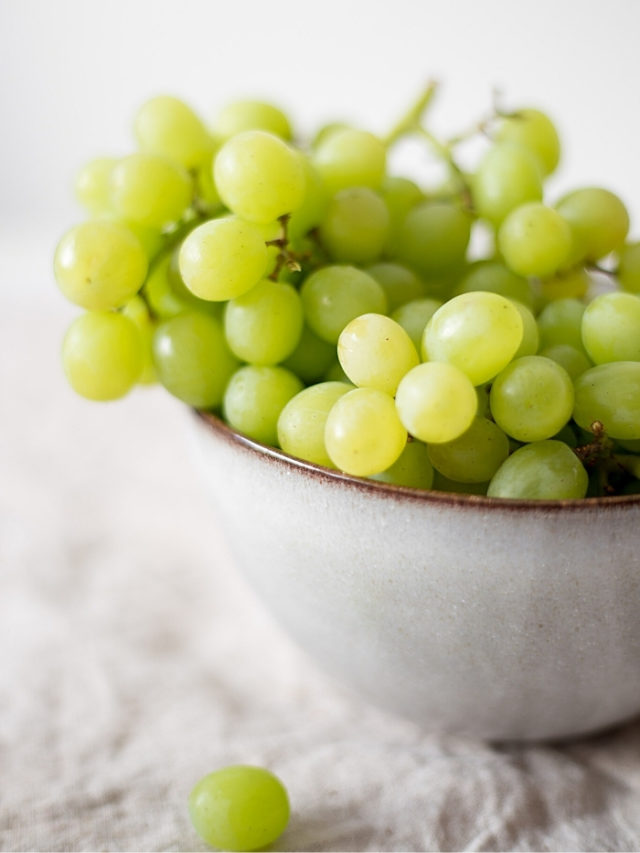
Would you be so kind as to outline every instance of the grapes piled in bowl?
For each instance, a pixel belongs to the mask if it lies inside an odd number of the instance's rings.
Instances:
[[[629,218],[622,200],[600,187],[577,188],[558,199],[544,200],[544,180],[558,166],[561,143],[547,115],[533,108],[494,112],[474,129],[490,138],[473,171],[461,169],[455,152],[471,133],[440,141],[428,131],[425,117],[435,90],[433,85],[384,140],[363,129],[340,124],[325,126],[306,144],[294,139],[289,118],[274,105],[239,100],[222,109],[210,128],[182,100],[162,95],[143,104],[133,122],[138,150],[126,157],[94,159],[79,172],[75,191],[91,217],[64,235],[55,256],[56,279],[65,296],[88,311],[74,321],[64,341],[63,362],[72,387],[87,398],[106,401],[126,394],[136,383],[158,381],[189,406],[221,416],[233,430],[309,462],[403,486],[522,499],[572,499],[595,495],[635,493],[640,487],[640,243],[628,242]],[[388,152],[407,135],[424,140],[425,157],[440,159],[445,173],[439,185],[424,189],[409,177],[387,172]],[[470,259],[471,232],[482,232],[487,248]]]
[[[147,101],[135,116],[136,151],[127,157],[94,159],[77,174],[76,194],[91,216],[62,237],[55,256],[55,274],[63,294],[86,311],[72,323],[63,343],[63,365],[73,389],[92,400],[113,400],[141,384],[157,382],[197,412],[192,422],[195,447],[238,561],[255,588],[290,634],[325,668],[371,699],[424,725],[501,739],[566,737],[611,725],[640,711],[640,243],[629,238],[629,216],[622,200],[604,187],[578,187],[557,198],[545,197],[544,181],[560,163],[560,143],[552,120],[537,108],[499,109],[449,140],[436,137],[428,125],[436,87],[432,84],[384,138],[348,124],[333,123],[302,141],[281,109],[263,102],[233,101],[208,126],[182,101],[164,95]],[[438,180],[427,185],[389,166],[407,137],[424,146],[425,161],[438,163]],[[476,136],[481,139],[475,164],[462,156]]]

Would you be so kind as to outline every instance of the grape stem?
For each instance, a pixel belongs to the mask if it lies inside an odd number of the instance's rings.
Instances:
[[[438,86],[437,82],[432,80],[428,82],[422,93],[405,114],[400,119],[383,140],[386,147],[389,148],[397,141],[405,136],[413,133],[420,128],[425,114],[437,90]]]
[[[272,280],[277,281],[282,268],[286,266],[289,270],[297,272],[301,270],[301,266],[297,257],[289,248],[288,229],[288,225],[290,218],[290,214],[284,214],[278,218],[280,225],[280,235],[276,238],[266,241],[266,247],[274,246],[279,249],[275,266],[269,277]]]
[[[578,447],[574,448],[574,452],[585,467],[595,475],[597,491],[599,495],[611,495],[619,492],[619,485],[629,478],[629,474],[636,476],[623,462],[621,457],[613,452],[615,444],[606,434],[604,426],[600,421],[594,421],[590,428],[594,437],[592,441]]]
[[[453,146],[467,138],[467,134],[457,136],[446,142],[439,140],[424,124],[425,115],[439,86],[436,81],[430,81],[420,96],[384,139],[385,145],[388,149],[401,139],[407,136],[418,136],[427,142],[437,157],[444,161],[458,182],[460,195],[466,210],[473,211],[471,191],[462,170],[458,165],[453,155]],[[473,133],[477,133],[479,128],[484,126],[484,121],[475,125]]]

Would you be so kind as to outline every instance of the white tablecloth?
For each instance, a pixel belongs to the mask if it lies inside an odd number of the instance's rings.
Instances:
[[[288,786],[292,804],[291,824],[274,849],[307,851],[538,850],[636,850],[640,848],[640,725],[637,721],[595,738],[561,746],[497,747],[420,729],[368,706],[317,671],[270,620],[238,575],[187,449],[184,409],[159,389],[140,391],[118,404],[94,405],[74,397],[61,376],[58,353],[67,313],[57,300],[11,299],[20,281],[0,282],[0,653],[0,849],[5,850],[187,851],[207,849],[190,826],[185,803],[191,786],[205,773],[232,762],[269,766]]]

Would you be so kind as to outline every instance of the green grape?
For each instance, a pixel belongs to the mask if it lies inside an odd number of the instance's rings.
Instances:
[[[134,295],[144,282],[147,270],[147,258],[140,242],[131,231],[119,224],[106,220],[86,222],[74,227],[64,235],[57,247],[54,260],[54,271],[59,288],[68,300],[86,309],[98,311],[120,306]]]
[[[520,275],[545,277],[553,274],[567,263],[572,245],[572,235],[570,227],[562,216],[556,211],[538,202],[529,202],[511,211],[502,223],[498,232],[498,247],[508,267]]]
[[[452,364],[429,362],[413,367],[401,380],[396,395],[396,405],[401,422],[411,435],[429,444],[447,442],[456,439],[468,429],[477,413],[478,399],[472,383],[464,373]]]
[[[295,210],[303,204],[305,188],[305,172],[301,155],[276,135],[260,130],[247,130],[232,137],[219,149],[214,162],[214,180],[221,198],[227,207],[248,221],[267,224]]]
[[[391,318],[381,314],[368,313],[358,316],[347,324],[340,334],[338,341],[338,358],[346,374],[353,383],[360,387],[375,388],[394,396],[401,378],[420,361],[415,347],[406,331]]]
[[[432,490],[467,495],[486,495],[488,486],[488,482],[482,483],[467,483],[451,480],[436,470],[434,470],[434,476]]]
[[[169,269],[172,258],[171,253],[167,253],[157,259],[152,266],[142,291],[145,299],[154,315],[160,319],[167,319],[189,309],[189,304],[175,292],[169,274]]]
[[[414,272],[405,266],[392,262],[380,262],[366,267],[365,271],[375,279],[383,288],[387,298],[388,309],[391,313],[400,306],[410,301],[416,300],[424,296],[424,285]]]
[[[275,365],[292,354],[301,337],[303,325],[303,310],[299,294],[291,285],[266,279],[261,281],[249,291],[227,303],[224,316],[225,335],[231,351],[241,360],[256,365]]]
[[[237,765],[224,768],[207,775],[196,784],[189,796],[189,814],[194,827],[198,834],[208,845],[229,851],[252,851],[265,848],[276,840],[284,831],[289,821],[290,807],[287,792],[280,780],[266,769],[252,766]]]
[[[477,417],[490,417],[490,407],[489,403],[490,383],[477,386],[475,388],[478,401]]]
[[[140,153],[126,156],[116,164],[111,173],[111,202],[114,210],[119,217],[144,225],[161,229],[179,221],[190,205],[193,191],[192,182],[187,171],[183,167],[172,161],[157,155]]]
[[[409,301],[396,308],[391,314],[391,318],[401,325],[409,335],[417,351],[421,352],[424,329],[435,312],[443,304],[440,300],[429,298],[422,298]]]
[[[424,200],[425,196],[421,189],[412,181],[400,176],[388,176],[383,179],[379,192],[389,211],[390,221],[388,233],[384,249],[384,256],[391,258],[397,256],[398,238],[405,218],[410,209],[420,202]]]
[[[63,341],[62,356],[64,370],[71,387],[80,395],[95,401],[107,401],[120,398],[127,394],[139,378],[143,367],[143,347],[137,328],[131,320],[119,313],[104,311],[90,311],[77,318],[70,326]]]
[[[512,298],[512,304],[516,307],[520,314],[523,324],[523,335],[520,345],[515,354],[514,358],[536,354],[539,346],[539,332],[536,320],[531,310],[526,306]]]
[[[537,109],[527,108],[518,111],[503,119],[497,135],[498,140],[518,144],[527,148],[536,156],[543,175],[550,175],[556,168],[560,158],[560,141],[555,127],[550,118]]]
[[[386,313],[387,306],[384,291],[375,279],[355,267],[340,265],[334,265],[321,268],[306,278],[300,291],[307,323],[313,332],[322,339],[330,343],[337,343],[341,330],[354,318],[365,313]]]
[[[611,292],[602,294],[594,299],[585,309],[582,320],[582,339],[584,347],[591,360],[596,364],[618,361],[640,361],[640,298],[634,294],[621,292]]]
[[[337,128],[322,137],[316,144],[313,157],[314,164],[323,179],[328,190],[332,194],[342,189],[356,186],[376,189],[380,188],[386,169],[386,149],[382,141],[369,132],[348,128]]]
[[[574,268],[568,270],[559,272],[554,276],[539,283],[540,293],[545,302],[566,298],[581,299],[586,295],[590,285],[590,279],[588,274],[584,268],[580,267]]]
[[[387,469],[397,461],[406,445],[407,434],[398,416],[392,397],[379,390],[370,388],[356,388],[343,395],[335,402],[328,415],[325,427],[325,446],[330,459],[338,469],[355,476],[371,476]]]
[[[619,263],[617,275],[620,285],[624,290],[632,293],[640,293],[640,242],[627,244],[618,251]]]
[[[540,336],[540,347],[546,347],[558,344],[568,344],[579,350],[583,351],[582,334],[582,320],[585,308],[584,303],[576,299],[558,299],[547,305],[541,312],[537,319]]]
[[[298,376],[307,384],[319,382],[324,376],[335,360],[336,351],[335,346],[321,339],[310,330],[308,326],[304,324],[299,342],[293,352],[282,362],[282,366],[286,367]]]
[[[580,499],[585,497],[588,485],[588,475],[578,458],[568,446],[561,441],[551,440],[544,440],[525,445],[514,452],[502,465],[491,480],[487,493],[489,497],[532,500],[551,500]]]
[[[490,394],[490,404],[492,416],[500,428],[510,436],[521,442],[533,442],[551,438],[570,420],[574,403],[574,392],[570,376],[562,366],[553,360],[538,356],[525,356],[514,360],[494,379]]]
[[[335,358],[330,366],[328,367],[324,376],[325,381],[330,381],[343,382],[348,384],[352,384],[344,372],[337,358]]]
[[[77,200],[94,216],[98,216],[109,213],[111,209],[110,189],[111,173],[118,160],[111,157],[101,157],[88,162],[76,175],[74,187]]]
[[[635,454],[640,453],[640,439],[630,440],[622,440],[618,439],[617,442],[621,447]]]
[[[221,322],[213,316],[191,311],[168,319],[158,325],[153,338],[153,357],[158,379],[169,392],[189,405],[202,409],[214,409],[220,405],[226,385],[239,363],[227,347]]]
[[[289,120],[284,112],[276,106],[270,103],[253,100],[237,100],[228,104],[220,110],[215,119],[213,126],[215,134],[222,139],[227,139],[245,131],[254,130],[266,131],[288,141],[292,138],[292,132]]]
[[[278,444],[286,453],[326,467],[334,467],[326,449],[324,437],[326,421],[330,410],[336,401],[354,387],[350,383],[329,381],[313,385],[302,390],[289,400],[280,413],[277,424]]]
[[[572,237],[572,244],[570,262],[575,262],[583,260],[596,261],[622,246],[629,230],[629,215],[622,201],[608,190],[599,188],[583,188],[572,192],[563,197],[556,205],[556,210],[570,226]]]
[[[166,237],[159,229],[141,225],[139,223],[122,221],[121,223],[137,237],[141,244],[149,262],[154,260],[166,245]]]
[[[389,213],[383,200],[376,192],[366,187],[354,187],[339,191],[330,201],[319,230],[319,235],[323,245],[335,261],[362,264],[375,260],[381,253],[387,236],[389,225]]]
[[[319,226],[325,217],[329,201],[329,196],[323,180],[307,156],[300,156],[305,176],[305,185],[303,201],[299,207],[292,213],[288,223],[288,235],[291,242],[297,243],[313,229]]]
[[[499,225],[508,213],[525,202],[540,201],[543,196],[542,177],[538,160],[532,152],[523,146],[504,141],[495,145],[487,152],[472,180],[472,191],[474,206],[478,215],[495,225]]]
[[[564,368],[573,380],[590,368],[593,365],[582,349],[578,349],[568,344],[553,344],[541,350],[538,355],[554,360]]]
[[[213,213],[223,209],[223,204],[214,181],[213,168],[214,159],[217,153],[217,149],[213,149],[195,171],[194,179],[195,181],[195,194],[199,208],[207,211],[207,213]]]
[[[450,442],[429,445],[429,458],[434,468],[450,480],[468,483],[474,482],[483,483],[490,480],[509,454],[509,441],[506,435],[496,424],[484,417],[476,417],[466,431],[456,439]]]
[[[416,205],[408,212],[398,235],[398,258],[425,275],[435,276],[449,269],[458,267],[464,260],[470,236],[470,217],[460,206],[454,203],[425,201]]]
[[[278,420],[281,412],[290,399],[300,392],[303,386],[299,378],[285,368],[272,366],[255,366],[249,365],[241,368],[235,372],[228,384],[224,395],[223,410],[225,419],[231,427],[257,441],[268,445],[277,446],[278,439],[277,428]]]
[[[590,430],[595,421],[602,424],[607,435],[615,439],[630,440],[640,439],[640,362],[634,361],[626,362],[612,362],[596,366],[582,373],[575,381],[575,405],[573,415],[575,421],[585,430]]]
[[[262,231],[258,225],[230,216],[210,220],[192,230],[183,241],[179,256],[179,270],[186,287],[198,297],[205,300],[222,301],[238,297],[256,285],[266,273],[269,256]]]
[[[418,440],[408,441],[398,460],[384,471],[378,474],[372,475],[372,479],[385,483],[421,489],[431,489],[433,483],[434,471],[429,458],[427,446]]]
[[[172,96],[160,95],[145,102],[138,111],[134,120],[134,133],[140,150],[145,153],[162,156],[174,161],[189,169],[197,167],[203,163],[212,150],[213,142],[204,124],[196,114],[186,103]]]
[[[527,279],[515,273],[499,261],[491,260],[480,260],[471,264],[469,268],[455,288],[454,295],[476,291],[492,292],[517,301],[532,309],[534,302],[532,289]]]
[[[140,296],[135,296],[125,304],[121,310],[122,314],[133,322],[138,330],[142,348],[142,369],[138,380],[140,384],[148,385],[156,382],[157,378],[152,355],[152,342],[155,327],[146,303]]]
[[[511,361],[521,344],[523,337],[523,322],[520,311],[513,302],[497,294],[479,291],[458,295],[447,302],[435,312],[425,329],[422,344],[422,353],[425,360],[452,364],[465,373],[475,385],[481,385],[491,379]]]

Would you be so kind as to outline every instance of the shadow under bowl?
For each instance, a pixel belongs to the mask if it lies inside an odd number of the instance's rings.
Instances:
[[[212,494],[237,561],[252,586],[288,633],[328,672],[377,704],[425,727],[497,740],[534,740],[572,737],[609,727],[640,712],[640,495],[565,501],[504,500],[399,487],[352,477],[303,461],[239,435],[214,416],[196,413],[191,420],[199,465]]]

